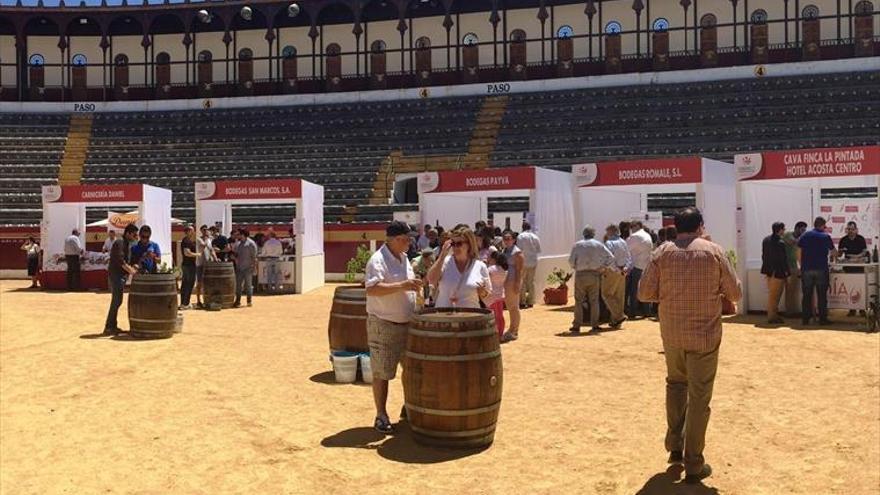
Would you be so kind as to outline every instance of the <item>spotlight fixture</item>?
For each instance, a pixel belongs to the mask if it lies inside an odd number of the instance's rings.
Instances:
[[[212,18],[211,14],[206,10],[198,10],[197,15],[198,19],[203,23],[207,24],[211,22]]]
[[[291,3],[288,7],[287,12],[289,17],[293,18],[298,16],[301,10],[299,5],[296,3]]]
[[[240,11],[240,15],[244,20],[249,21],[251,20],[253,16],[253,12],[251,8],[252,7],[247,6],[243,6]]]

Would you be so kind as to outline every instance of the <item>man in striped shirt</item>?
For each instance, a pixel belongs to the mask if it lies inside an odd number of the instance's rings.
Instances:
[[[665,441],[670,463],[684,463],[687,483],[695,483],[711,474],[711,467],[704,462],[703,452],[710,411],[710,404],[718,361],[718,353],[722,335],[721,310],[722,296],[734,302],[742,297],[741,287],[736,275],[721,246],[703,238],[704,228],[702,215],[697,208],[685,208],[676,214],[674,223],[679,233],[675,241],[665,243],[656,249],[640,281],[637,297],[642,301],[659,302],[659,318],[667,369],[666,403],[668,428]]]

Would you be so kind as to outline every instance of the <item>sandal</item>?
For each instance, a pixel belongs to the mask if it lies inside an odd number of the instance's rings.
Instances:
[[[504,343],[516,340],[518,339],[518,333],[516,332],[509,332],[509,331],[504,333],[501,339],[501,342]]]
[[[380,433],[389,434],[394,432],[394,429],[389,420],[385,418],[376,417],[374,424],[374,429]]]

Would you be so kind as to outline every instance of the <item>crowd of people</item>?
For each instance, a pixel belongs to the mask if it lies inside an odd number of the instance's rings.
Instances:
[[[401,252],[411,265],[414,275],[422,284],[418,296],[420,305],[427,306],[473,308],[481,307],[493,310],[500,341],[507,343],[519,337],[520,311],[535,306],[535,274],[538,257],[541,252],[540,238],[532,230],[529,222],[523,222],[521,233],[494,226],[491,221],[477,221],[473,228],[461,223],[449,231],[440,226],[426,225],[422,227],[396,222],[397,230],[401,231],[401,241],[407,241]],[[454,259],[457,271],[451,267]],[[505,310],[510,318],[504,318]]]
[[[636,220],[607,225],[602,241],[596,239],[597,232],[593,226],[587,226],[582,230],[583,239],[575,243],[569,257],[569,265],[574,271],[574,293],[575,299],[574,318],[569,332],[579,333],[582,326],[588,322],[592,333],[600,330],[601,311],[603,303],[609,314],[609,324],[612,329],[619,329],[625,320],[656,316],[657,306],[639,298],[638,289],[641,279],[654,251],[666,243],[676,241],[678,233],[677,227],[670,225],[660,229],[655,232],[645,226],[642,221]],[[589,310],[589,319],[585,322],[584,315]]]
[[[784,222],[773,222],[770,234],[762,240],[762,263],[761,272],[766,278],[768,290],[767,315],[769,324],[777,325],[786,323],[779,310],[780,301],[785,293],[785,315],[791,317],[800,316],[802,325],[808,325],[815,318],[817,325],[833,325],[828,316],[828,293],[830,286],[830,261],[839,260],[857,263],[868,260],[870,255],[865,238],[859,234],[856,222],[851,221],[846,224],[846,234],[835,247],[831,237],[826,230],[827,220],[822,217],[815,217],[812,230],[807,230],[807,222],[800,221],[795,224],[793,231],[787,231]],[[859,272],[861,267],[844,267],[844,272]],[[857,310],[850,310],[848,316],[854,316]],[[859,312],[864,316],[864,309]]]
[[[704,230],[702,213],[696,208],[686,208],[675,215],[675,229],[664,229],[662,240],[655,240],[639,221],[607,226],[604,241],[595,240],[595,228],[584,227],[582,240],[574,245],[569,261],[576,272],[575,331],[583,318],[582,302],[590,301],[590,323],[596,328],[600,295],[608,301],[613,326],[618,326],[629,316],[648,314],[650,305],[657,305],[667,368],[666,402],[667,430],[665,445],[671,463],[684,464],[687,482],[696,482],[712,474],[702,455],[721,338],[721,300],[738,301],[742,295],[740,283],[722,247],[710,241]],[[389,381],[394,379],[405,349],[409,322],[417,310],[419,294],[427,294],[438,307],[489,308],[496,314],[496,324],[503,319],[503,305],[511,314],[511,328],[502,334],[502,342],[517,339],[519,307],[528,307],[525,284],[526,248],[541,253],[538,236],[495,231],[490,225],[480,222],[473,231],[467,225],[458,225],[446,234],[428,226],[420,232],[401,222],[393,222],[386,230],[386,243],[370,257],[365,273],[367,330],[373,376],[372,390],[376,411],[373,428],[385,434],[395,431],[387,410]],[[400,412],[400,421],[406,420],[406,407]],[[531,231],[529,224],[523,224],[523,233]],[[423,236],[427,243],[419,246]]]

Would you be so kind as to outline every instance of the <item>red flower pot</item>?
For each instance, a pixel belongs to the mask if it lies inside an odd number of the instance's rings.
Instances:
[[[568,301],[568,285],[562,285],[561,287],[555,288],[545,288],[543,292],[544,294],[544,303],[547,305],[566,305]]]

